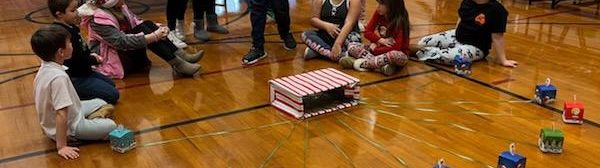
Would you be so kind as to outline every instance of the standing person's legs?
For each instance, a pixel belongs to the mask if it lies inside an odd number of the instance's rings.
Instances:
[[[218,20],[218,16],[217,16],[215,8],[216,8],[215,0],[205,0],[208,1],[208,7],[206,11],[206,24],[207,22],[206,30],[209,32],[211,32],[223,34],[228,34],[229,32],[226,28],[220,25],[219,26]]]
[[[252,28],[252,34],[251,32],[253,42],[252,43],[252,47],[264,51],[264,32],[266,20],[266,13],[268,6],[268,1],[266,0],[250,0],[251,4],[250,3],[251,13],[250,15]]]
[[[250,15],[252,30],[252,46],[250,50],[247,54],[243,56],[242,61],[242,65],[250,65],[255,63],[261,59],[265,58],[267,55],[264,49],[264,32],[266,21],[266,11],[269,5],[268,0],[250,0]]]
[[[205,27],[204,20],[205,14],[209,8],[211,2],[213,3],[212,7],[214,8],[214,0],[192,0],[194,20],[194,37],[202,42],[208,41],[209,40],[209,36],[207,30],[206,32]]]
[[[184,20],[184,18],[188,0],[168,0],[166,10],[167,24],[168,28],[172,31],[176,29],[176,21],[180,20]]]
[[[174,43],[178,48],[186,48],[189,46],[181,40],[185,40],[185,31],[183,27],[184,23],[184,19],[185,13],[187,6],[187,0],[168,0],[167,5],[166,13],[167,19],[167,25],[170,31],[168,37],[168,39]]]
[[[284,48],[288,49],[289,50],[296,48],[296,43],[294,38],[290,31],[290,24],[291,24],[289,12],[289,4],[288,0],[272,0],[270,4],[272,10],[273,9],[277,26],[280,37],[284,42]]]

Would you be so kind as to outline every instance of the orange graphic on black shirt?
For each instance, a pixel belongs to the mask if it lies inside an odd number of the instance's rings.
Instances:
[[[486,21],[486,18],[484,14],[482,13],[480,14],[475,18],[475,22],[479,24],[480,25],[484,25]]]

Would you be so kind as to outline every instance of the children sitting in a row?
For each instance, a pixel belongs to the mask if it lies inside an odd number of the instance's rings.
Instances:
[[[305,31],[302,36],[307,47],[304,54],[305,59],[323,56],[330,60],[337,61],[343,68],[353,68],[359,71],[366,71],[371,70],[378,71],[386,75],[391,75],[403,67],[408,61],[410,34],[410,25],[408,13],[403,0],[377,0],[378,6],[376,11],[371,18],[364,32],[365,37],[370,41],[370,45],[362,45],[359,32],[356,27],[360,9],[358,0],[313,0],[313,16],[310,23],[319,31]],[[508,11],[496,0],[463,0],[459,12],[460,17],[456,29],[425,37],[418,42],[419,48],[416,54],[420,61],[432,60],[440,64],[452,65],[455,56],[460,56],[471,62],[483,59],[487,56],[493,43],[496,49],[497,63],[509,67],[516,67],[518,62],[506,59],[503,34],[506,29]]]

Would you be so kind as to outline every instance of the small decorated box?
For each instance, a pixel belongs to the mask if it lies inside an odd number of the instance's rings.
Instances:
[[[111,148],[115,151],[119,152],[120,153],[124,153],[130,150],[135,148],[136,144],[134,137],[134,135],[132,131],[123,127],[122,125],[119,125],[119,127],[109,133],[109,137]]]
[[[471,73],[471,67],[472,63],[460,55],[456,55],[453,62],[454,64],[455,72],[460,75],[470,75]]]
[[[582,102],[578,102],[575,100],[571,102],[567,101],[564,104],[564,106],[562,116],[563,121],[566,123],[582,124],[584,119],[584,103]]]
[[[561,130],[553,128],[543,128],[542,130],[541,128],[540,136],[538,141],[538,145],[541,151],[543,152],[558,153],[562,153],[563,146],[564,136]]]
[[[445,163],[444,159],[440,159],[433,167],[434,168],[450,168],[449,166],[445,165]]]
[[[515,153],[515,144],[511,143],[509,151],[505,151],[501,153],[500,152],[498,163],[498,168],[525,168],[526,162],[526,158],[520,155]]]
[[[332,68],[327,68],[290,76],[269,80],[270,88],[270,101],[272,106],[296,118],[301,119],[308,118],[341,109],[353,106],[358,105],[359,95],[359,80],[351,76]]]
[[[535,92],[535,96],[534,98],[535,102],[536,102],[540,104],[546,104],[551,103],[555,101],[556,95],[557,90],[555,86],[551,84],[551,82],[549,78],[547,78],[545,84],[541,84],[536,86]]]

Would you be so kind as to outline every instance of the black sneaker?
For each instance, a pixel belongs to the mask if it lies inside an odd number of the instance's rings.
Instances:
[[[284,48],[288,50],[292,50],[296,48],[297,45],[295,40],[292,34],[290,33],[286,34],[288,35],[283,35],[285,36],[281,39],[284,41]]]
[[[251,48],[249,52],[243,57],[242,62],[243,65],[249,65],[253,64],[262,59],[266,57],[267,55],[265,51],[264,53],[264,50],[253,48]]]

